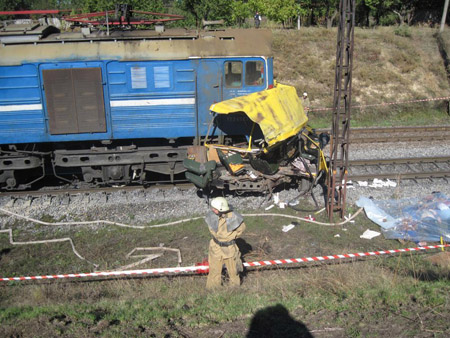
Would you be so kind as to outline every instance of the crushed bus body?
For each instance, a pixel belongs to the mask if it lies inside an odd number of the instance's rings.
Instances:
[[[215,188],[243,192],[270,192],[281,184],[298,184],[303,180],[310,182],[312,187],[328,172],[327,163],[322,150],[328,142],[328,134],[317,135],[307,124],[308,120],[294,87],[278,84],[273,88],[213,104],[210,108],[213,118],[209,133],[203,145],[188,148],[188,159],[183,160],[186,170],[186,178],[201,189]],[[231,143],[227,136],[230,132],[242,134],[240,142]]]

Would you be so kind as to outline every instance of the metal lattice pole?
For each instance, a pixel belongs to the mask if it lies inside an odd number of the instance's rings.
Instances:
[[[350,128],[351,95],[352,73],[352,68],[355,15],[355,0],[341,0],[339,8],[340,15],[338,31],[336,57],[335,86],[334,91],[332,133],[330,147],[330,160],[331,158],[330,171],[327,180],[327,210],[330,220],[333,220],[333,216],[334,212],[339,212],[341,219],[344,215],[346,206],[346,192],[348,157],[348,152]]]

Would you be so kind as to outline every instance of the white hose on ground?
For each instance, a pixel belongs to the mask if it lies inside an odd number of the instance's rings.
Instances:
[[[32,222],[44,225],[78,225],[107,224],[130,228],[139,229],[153,228],[169,226],[200,219],[204,217],[196,217],[160,224],[145,226],[141,226],[131,225],[115,222],[105,220],[101,220],[81,222],[56,222],[54,223],[37,220],[29,217],[23,216],[7,210],[0,208],[0,211],[6,214]],[[327,226],[337,226],[346,224],[355,218],[364,208],[360,208],[356,213],[342,222],[338,223],[324,223],[297,216],[283,214],[269,213],[247,214],[243,214],[244,217],[262,217],[266,216],[290,218],[305,222]],[[71,238],[66,238],[43,240],[36,241],[18,242],[14,241],[13,238],[12,229],[8,229],[4,230],[0,230],[0,233],[8,233],[10,244],[15,245],[21,245],[42,244],[68,241],[70,244],[75,255],[81,259],[97,267],[98,265],[89,261],[78,253]],[[176,248],[171,250],[177,250]]]
[[[7,229],[3,230],[0,230],[0,233],[7,233],[9,234],[9,238],[10,244],[15,245],[25,245],[38,244],[53,243],[60,242],[64,242],[68,241],[70,244],[72,248],[72,250],[77,257],[91,264],[96,267],[98,267],[98,265],[89,261],[78,253],[71,238],[67,237],[67,238],[54,239],[44,240],[34,241],[18,242],[13,240],[13,238],[12,229]]]
[[[18,218],[24,219],[28,221],[44,225],[83,225],[104,224],[115,225],[120,227],[124,227],[138,229],[155,228],[168,226],[196,220],[205,218],[202,216],[189,218],[171,222],[153,225],[141,226],[125,224],[106,220],[85,221],[81,222],[46,222],[34,219],[29,217],[23,216],[7,210],[0,208],[1,213],[2,212]],[[343,221],[339,223],[325,223],[316,221],[302,217],[292,215],[272,213],[244,214],[241,216],[248,217],[260,217],[269,216],[282,217],[294,219],[301,221],[320,225],[329,226],[336,226],[343,225],[349,222],[355,218],[364,208],[360,208],[355,214]]]

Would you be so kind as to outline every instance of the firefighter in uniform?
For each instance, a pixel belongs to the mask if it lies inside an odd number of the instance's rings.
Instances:
[[[245,229],[245,224],[241,215],[235,211],[231,211],[225,198],[221,197],[216,197],[211,202],[211,209],[206,216],[205,219],[212,237],[209,246],[209,272],[206,285],[207,289],[212,289],[221,285],[222,266],[225,264],[229,277],[230,286],[240,286],[240,278],[239,273],[243,271],[240,251],[235,242],[235,239],[240,237]]]

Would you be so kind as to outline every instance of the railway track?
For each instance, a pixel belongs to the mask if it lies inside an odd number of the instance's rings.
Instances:
[[[349,171],[348,180],[357,181],[364,181],[371,180],[376,178],[380,179],[403,180],[407,179],[412,180],[435,179],[450,179],[450,157],[423,157],[421,158],[403,158],[381,159],[373,159],[353,160],[349,161]],[[175,184],[156,184],[149,187],[139,186],[131,186],[84,188],[60,187],[57,189],[48,189],[37,191],[23,191],[1,192],[0,197],[10,197],[13,199],[33,199],[41,197],[53,198],[58,196],[69,199],[73,196],[85,195],[87,196],[92,193],[103,194],[106,201],[109,195],[119,192],[125,194],[132,192],[143,191],[151,191],[156,189],[163,190],[169,190],[175,188],[182,190],[188,190],[194,188],[192,183],[179,182]]]
[[[0,192],[0,197],[6,197],[28,199],[32,199],[42,197],[54,198],[60,196],[70,199],[71,196],[81,195],[85,195],[87,196],[92,193],[103,194],[106,200],[110,194],[119,192],[125,194],[131,192],[161,190],[168,190],[176,188],[180,190],[188,190],[194,188],[193,183],[180,182],[173,184],[156,184],[148,187],[140,185],[108,187],[88,187],[84,188],[66,187],[59,187],[56,189],[46,189],[35,191],[10,191]]]
[[[435,179],[437,178],[450,179],[450,157],[422,157],[420,158],[404,158],[382,159],[353,160],[349,162],[349,179],[356,181],[370,180],[375,178],[382,179],[411,179],[415,180],[422,179]]]
[[[450,140],[450,125],[446,126],[434,126],[412,127],[382,127],[360,128],[352,128],[350,132],[350,144],[376,143],[380,143],[415,142],[438,141]],[[330,132],[330,129],[318,129],[317,132]]]

